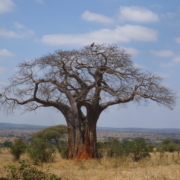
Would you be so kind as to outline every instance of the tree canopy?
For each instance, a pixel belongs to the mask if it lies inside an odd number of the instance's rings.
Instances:
[[[37,139],[37,138],[45,140],[43,141],[48,141],[52,143],[53,141],[53,143],[57,147],[58,151],[62,154],[60,155],[67,158],[67,145],[66,141],[63,140],[63,138],[67,138],[64,136],[67,135],[67,126],[63,125],[58,125],[56,126],[51,126],[41,130],[33,134],[33,140]]]
[[[9,112],[20,105],[24,105],[26,111],[31,111],[43,106],[52,106],[59,109],[62,104],[68,106],[73,104],[73,102],[77,102],[81,105],[87,106],[90,103],[100,102],[101,109],[104,109],[111,105],[125,103],[132,100],[139,103],[143,100],[146,102],[150,99],[171,109],[175,106],[175,94],[170,90],[161,84],[162,78],[157,75],[152,74],[148,72],[146,73],[141,72],[140,69],[134,67],[129,54],[124,50],[114,45],[97,44],[93,46],[87,46],[81,50],[64,51],[59,50],[52,54],[47,55],[33,61],[24,62],[18,65],[19,71],[10,80],[10,85],[3,88],[1,92],[1,104]]]
[[[33,138],[41,138],[47,140],[55,140],[57,143],[59,139],[64,138],[65,134],[67,134],[67,126],[63,125],[58,125],[56,126],[51,126],[41,130],[33,134]]]

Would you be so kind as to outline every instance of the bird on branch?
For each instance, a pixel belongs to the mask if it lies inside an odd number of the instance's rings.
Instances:
[[[93,42],[91,45],[91,47],[93,47],[95,43]]]

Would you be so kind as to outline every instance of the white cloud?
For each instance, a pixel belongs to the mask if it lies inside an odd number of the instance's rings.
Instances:
[[[25,38],[33,35],[35,33],[31,30],[27,30],[23,31],[25,30],[18,32],[14,31],[5,29],[0,29],[0,37],[9,38]]]
[[[21,38],[21,35],[16,32],[9,30],[4,29],[0,29],[0,35],[1,37],[12,38]]]
[[[114,20],[113,19],[100,14],[92,13],[88,11],[85,11],[82,15],[81,17],[85,20],[94,22],[105,23],[112,23]]]
[[[160,67],[164,68],[168,67],[172,67],[173,65],[173,63],[169,62],[171,63],[160,63]]]
[[[14,26],[15,30],[9,30],[0,28],[0,37],[7,38],[26,38],[31,36],[35,33],[33,31],[28,29],[21,24],[17,22],[14,22]]]
[[[44,4],[43,3],[45,2],[42,0],[36,0],[36,2]]]
[[[3,74],[6,70],[6,68],[4,67],[0,67],[0,74]]]
[[[180,44],[180,37],[179,37],[175,39],[176,42]]]
[[[91,33],[79,34],[56,34],[46,35],[42,37],[41,41],[44,43],[51,45],[85,45],[89,44],[93,42],[100,43],[110,43],[129,42],[133,40],[136,41],[156,41],[157,39],[158,32],[155,30],[148,28],[140,26],[126,25],[124,26],[118,26],[114,29],[103,29],[95,31],[89,32]]]
[[[174,53],[172,51],[168,50],[157,51],[155,50],[151,50],[150,52],[155,55],[161,57],[168,57],[173,56]]]
[[[23,29],[24,27],[25,26],[17,22],[14,22],[14,27],[18,29]]]
[[[0,0],[0,13],[5,13],[13,10],[13,9],[15,5],[12,0]]]
[[[120,20],[124,20],[123,21],[127,20],[141,23],[152,22],[158,22],[159,20],[159,19],[158,15],[147,9],[142,7],[136,6],[126,7],[128,6],[121,6],[120,9],[120,14],[119,16]]]
[[[15,56],[15,54],[11,52],[6,49],[0,49],[0,56],[4,56],[8,57]]]
[[[170,74],[162,73],[155,73],[162,78],[167,78],[171,76]]]
[[[164,18],[170,18],[170,19],[174,17],[175,15],[175,13],[169,12],[165,14],[160,15]]]
[[[147,67],[136,63],[133,63],[134,67],[137,68],[143,69],[147,69]]]
[[[135,56],[139,54],[139,51],[133,48],[128,47],[130,48],[124,47],[122,48],[128,52],[126,53],[132,54],[130,55]]]
[[[180,55],[178,56],[173,59],[173,62],[180,63]]]

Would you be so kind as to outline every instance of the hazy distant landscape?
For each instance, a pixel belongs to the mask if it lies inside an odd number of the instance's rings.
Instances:
[[[141,137],[145,138],[148,144],[158,144],[162,142],[163,140],[168,138],[173,140],[180,139],[180,129],[176,129],[166,128],[162,129],[144,128],[123,128],[103,127],[97,127],[97,137],[98,141],[107,141],[112,137],[114,137],[120,140],[120,141],[125,139],[129,140],[133,139],[137,137]],[[37,132],[37,131],[47,127],[47,126],[32,125],[26,124],[18,124],[4,123],[0,123],[0,137],[9,138],[22,137],[26,139],[30,138],[33,133]]]

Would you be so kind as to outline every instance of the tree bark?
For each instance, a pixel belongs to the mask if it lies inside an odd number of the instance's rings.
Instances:
[[[79,160],[84,159],[96,158],[98,157],[97,148],[97,143],[96,126],[99,115],[98,116],[95,114],[99,114],[96,109],[96,112],[89,111],[87,114],[87,116],[82,116],[82,112],[81,111],[77,114],[75,115],[73,112],[72,114],[68,113],[68,117],[66,117],[68,129],[68,157],[71,159],[75,159]]]
[[[69,123],[68,126],[68,140],[69,150],[68,154],[69,158],[74,159],[82,159],[97,158],[97,149],[96,130],[96,122],[91,122],[86,119],[82,122],[82,118],[78,120],[75,121],[78,122],[76,125],[72,125],[72,123]]]

